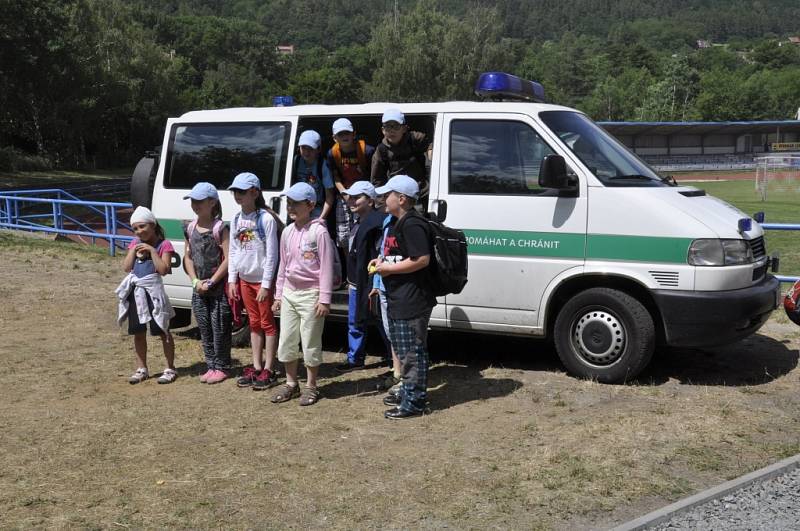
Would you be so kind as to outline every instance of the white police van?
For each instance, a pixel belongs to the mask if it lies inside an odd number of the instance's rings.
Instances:
[[[544,103],[542,86],[500,73],[482,74],[476,89],[483,96],[521,97],[529,101],[290,106],[267,108],[238,108],[190,112],[168,120],[157,171],[151,172],[154,159],[143,159],[134,175],[132,194],[147,203],[152,172],[152,209],[179,253],[183,253],[182,221],[193,218],[189,203],[181,198],[198,181],[210,181],[223,191],[238,172],[251,171],[260,177],[267,202],[285,218],[287,207],[279,195],[289,187],[297,139],[301,131],[315,128],[323,137],[323,149],[331,146],[331,123],[338,117],[350,118],[358,135],[374,145],[380,140],[380,117],[389,106],[402,110],[411,129],[426,132],[432,140],[429,199],[425,208],[450,226],[464,230],[469,241],[469,282],[460,294],[441,297],[431,316],[431,328],[493,333],[552,337],[562,362],[572,374],[614,384],[633,378],[649,363],[657,344],[692,347],[711,346],[736,341],[757,331],[780,301],[779,283],[769,272],[762,228],[738,209],[693,187],[681,186],[661,177],[580,111]],[[164,280],[173,305],[188,312],[192,289],[180,267]],[[237,211],[232,197],[220,194],[226,221]],[[346,304],[333,309],[346,313]]]

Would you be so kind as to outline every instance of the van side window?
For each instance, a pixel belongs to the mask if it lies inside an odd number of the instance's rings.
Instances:
[[[450,130],[449,193],[475,194],[535,195],[545,192],[538,184],[541,159],[554,152],[530,126],[522,122],[507,120],[452,120]]]
[[[228,187],[239,172],[252,172],[260,178],[263,190],[282,190],[287,161],[291,122],[275,123],[176,124],[171,131],[164,178],[164,187],[170,189],[190,189],[198,182],[207,181],[222,190]]]

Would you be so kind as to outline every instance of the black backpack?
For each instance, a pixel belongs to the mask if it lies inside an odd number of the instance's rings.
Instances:
[[[448,227],[441,223],[427,218],[423,218],[428,224],[431,236],[432,259],[428,268],[431,281],[431,288],[434,295],[438,297],[450,294],[457,294],[462,291],[468,280],[468,256],[467,241],[465,235],[462,231]],[[413,209],[403,219],[410,215],[420,216]],[[399,225],[403,222],[402,218],[395,230],[399,232]]]

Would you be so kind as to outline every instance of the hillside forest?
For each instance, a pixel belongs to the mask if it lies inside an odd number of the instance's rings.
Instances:
[[[473,85],[480,71],[501,70],[543,83],[549,101],[581,109],[595,119],[612,121],[753,120],[794,118],[800,106],[800,46],[789,38],[800,35],[800,4],[795,0],[470,0],[374,0],[370,2],[301,0],[0,0],[0,170],[109,168],[130,165],[161,141],[166,119],[196,109],[270,105],[272,95],[293,95],[298,103],[410,102],[473,99]]]

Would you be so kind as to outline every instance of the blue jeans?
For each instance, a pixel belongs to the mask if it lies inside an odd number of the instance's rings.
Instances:
[[[355,321],[356,308],[358,300],[358,293],[356,288],[351,286],[348,290],[348,363],[351,365],[363,365],[365,361],[367,334],[367,325],[358,326]],[[379,334],[387,349],[387,356],[391,356],[391,348],[385,331],[383,326],[378,326]]]

